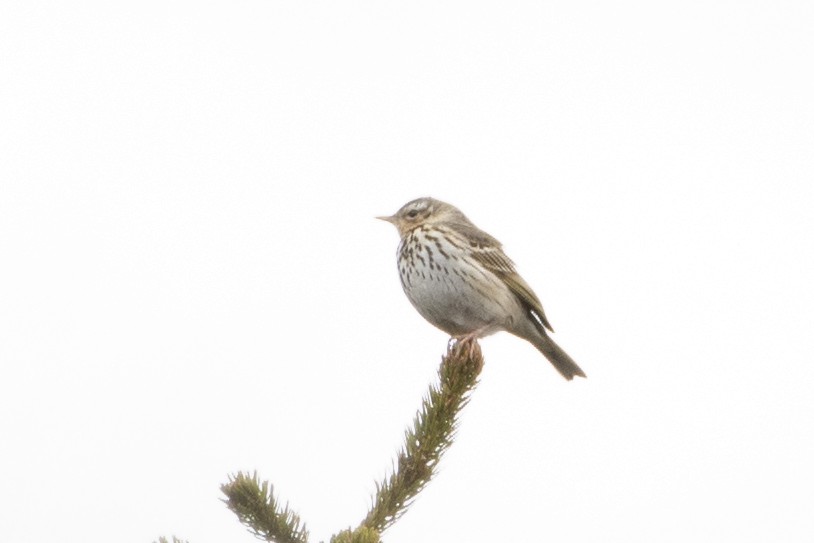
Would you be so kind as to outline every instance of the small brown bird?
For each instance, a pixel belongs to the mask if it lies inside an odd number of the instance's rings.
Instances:
[[[433,325],[460,340],[472,340],[503,330],[531,342],[567,380],[586,375],[572,358],[549,337],[546,329],[553,332],[537,296],[516,271],[513,262],[504,254],[500,242],[478,228],[456,207],[426,196],[407,203],[395,215],[376,218],[391,222],[397,229],[401,238],[398,249],[397,260],[403,290],[417,311]]]

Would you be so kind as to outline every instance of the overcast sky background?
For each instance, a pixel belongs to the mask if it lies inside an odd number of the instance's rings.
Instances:
[[[219,485],[237,470],[257,470],[306,521],[315,543],[364,518],[376,480],[384,476],[446,347],[447,337],[420,318],[401,291],[394,262],[398,237],[392,226],[372,219],[424,194],[452,202],[499,240],[542,300],[560,342],[590,378],[565,382],[531,345],[504,333],[482,341],[487,366],[439,474],[385,538],[388,543],[459,541],[653,542],[814,541],[814,242],[814,3],[776,2],[260,2],[2,2],[0,15],[0,541],[145,542],[173,533],[194,543],[254,541],[220,501]]]

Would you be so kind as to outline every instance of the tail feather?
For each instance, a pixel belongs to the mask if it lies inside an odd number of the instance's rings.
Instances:
[[[572,380],[575,376],[586,377],[586,375],[583,371],[565,351],[554,342],[545,332],[530,340],[530,341],[551,363],[566,380]]]

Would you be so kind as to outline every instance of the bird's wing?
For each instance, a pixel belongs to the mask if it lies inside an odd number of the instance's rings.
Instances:
[[[528,308],[542,326],[553,332],[553,329],[545,314],[541,303],[533,291],[517,272],[511,275],[502,276],[502,278],[513,293],[521,300],[522,304]]]
[[[472,246],[468,248],[472,257],[487,269],[501,279],[518,298],[525,307],[532,313],[542,326],[553,332],[553,329],[545,315],[541,302],[531,288],[516,271],[514,264],[505,254],[499,241],[476,227],[467,225],[456,225],[470,242]]]

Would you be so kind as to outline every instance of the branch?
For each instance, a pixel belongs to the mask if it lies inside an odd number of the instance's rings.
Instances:
[[[376,530],[362,526],[353,531],[349,529],[340,532],[331,537],[330,543],[380,543],[380,539],[379,534]]]
[[[228,497],[224,501],[227,505],[238,517],[241,522],[258,538],[277,543],[307,543],[308,537],[308,532],[298,515],[289,509],[287,504],[281,509],[273,493],[273,487],[266,481],[260,483],[256,472],[250,477],[239,471],[236,475],[229,477],[229,483],[222,485],[221,490]]]
[[[411,428],[405,432],[405,446],[398,454],[392,473],[385,481],[376,484],[377,491],[371,509],[358,530],[371,529],[380,533],[389,527],[404,514],[414,498],[430,481],[443,454],[453,442],[460,410],[468,403],[469,396],[476,386],[478,377],[483,366],[483,358],[479,344],[474,340],[457,342],[449,347],[438,370],[440,385],[431,385]]]
[[[483,366],[483,357],[477,340],[457,342],[449,347],[438,370],[440,384],[432,384],[410,428],[405,431],[405,445],[397,455],[392,474],[376,486],[377,491],[371,508],[361,525],[354,530],[345,530],[331,537],[331,543],[380,543],[379,535],[405,513],[414,498],[432,478],[443,454],[453,442],[461,409],[467,404]],[[274,543],[307,543],[308,533],[299,516],[286,506],[280,507],[268,482],[260,482],[256,472],[251,476],[239,472],[220,488],[228,498],[224,502],[257,537]]]

